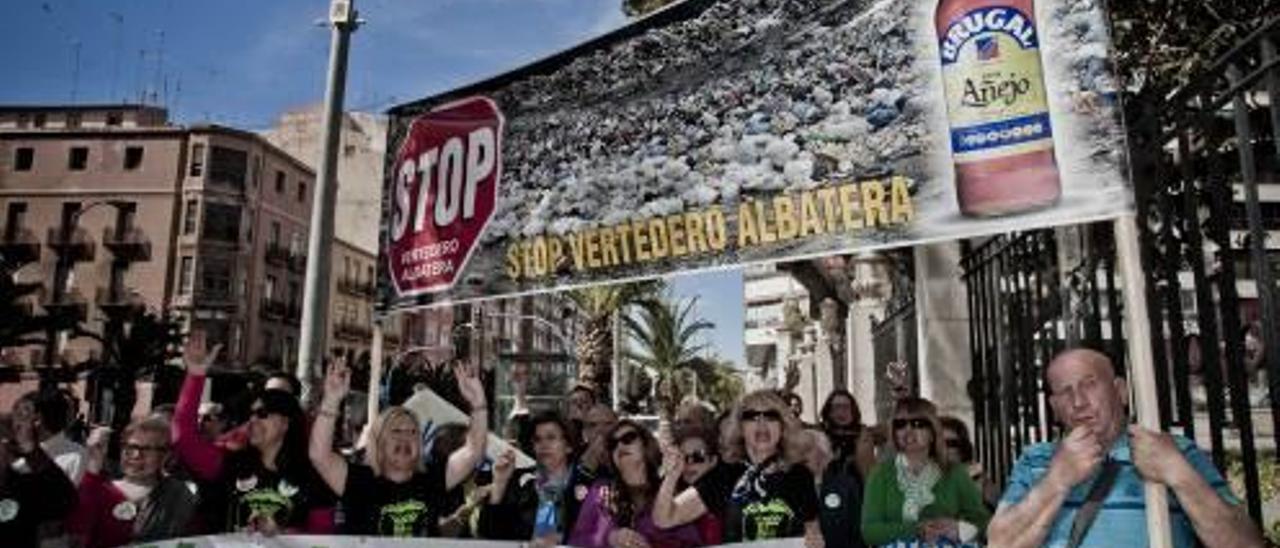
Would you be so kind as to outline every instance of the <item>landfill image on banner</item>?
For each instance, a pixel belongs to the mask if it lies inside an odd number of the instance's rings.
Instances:
[[[1065,0],[941,0],[932,3],[873,0],[686,0],[599,38],[504,75],[390,109],[379,263],[381,311],[553,290],[755,262],[787,260],[1113,218],[1134,208],[1102,3]]]

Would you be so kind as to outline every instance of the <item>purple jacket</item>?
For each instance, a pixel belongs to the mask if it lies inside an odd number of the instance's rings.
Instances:
[[[605,490],[609,482],[599,481],[592,485],[581,509],[567,544],[575,547],[598,548],[607,548],[609,534],[615,530],[623,527],[615,523],[607,508],[608,503],[605,497]],[[689,524],[669,529],[660,529],[652,521],[651,506],[643,509],[637,516],[634,530],[646,539],[652,548],[687,548],[704,545],[695,525]]]

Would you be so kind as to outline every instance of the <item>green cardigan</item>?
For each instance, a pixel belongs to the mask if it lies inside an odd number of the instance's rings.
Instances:
[[[897,484],[895,463],[891,460],[876,465],[869,474],[864,491],[861,520],[862,534],[868,546],[884,545],[900,540],[911,540],[916,538],[919,521],[905,522],[902,513],[904,496]],[[971,523],[984,533],[991,516],[990,512],[984,504],[978,487],[969,476],[966,467],[962,465],[951,465],[933,487],[934,502],[920,511],[920,519],[924,521],[932,518],[947,517]]]

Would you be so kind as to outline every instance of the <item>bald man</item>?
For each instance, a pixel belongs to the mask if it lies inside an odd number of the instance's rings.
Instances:
[[[1149,545],[1145,517],[1144,479],[1167,486],[1171,492],[1170,511],[1175,547],[1192,547],[1196,536],[1209,547],[1262,547],[1261,535],[1208,457],[1188,439],[1129,425],[1127,412],[1128,388],[1125,380],[1117,376],[1111,360],[1099,352],[1077,348],[1058,355],[1048,366],[1045,374],[1051,407],[1068,432],[1063,441],[1027,446],[1016,464],[997,511],[988,528],[989,545],[1011,548],[1045,546],[1055,548],[1070,546],[1077,515],[1105,467],[1114,471],[1114,480],[1101,499],[1094,522],[1079,536],[1079,547],[1136,547]]]

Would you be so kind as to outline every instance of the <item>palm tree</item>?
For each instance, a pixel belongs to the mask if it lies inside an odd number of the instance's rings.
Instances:
[[[606,399],[610,393],[611,377],[614,352],[615,316],[626,307],[657,296],[665,287],[663,280],[646,280],[640,282],[583,288],[570,291],[568,295],[575,305],[584,325],[579,332],[575,351],[578,368],[578,381],[593,388],[599,397]]]
[[[706,345],[695,343],[694,339],[699,332],[714,328],[714,324],[695,315],[696,298],[682,303],[666,298],[645,300],[640,306],[638,317],[629,315],[624,318],[628,335],[634,349],[628,349],[625,356],[635,364],[657,374],[657,400],[660,416],[664,419],[671,419],[686,390],[682,378],[696,374],[694,367]]]

